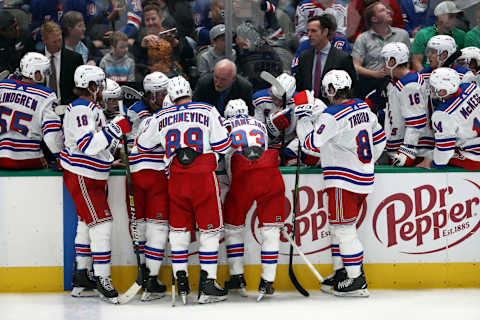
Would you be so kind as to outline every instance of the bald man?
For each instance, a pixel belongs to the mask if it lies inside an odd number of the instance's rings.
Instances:
[[[224,116],[224,110],[229,100],[242,99],[247,103],[250,115],[254,116],[254,108],[252,102],[252,94],[253,96],[252,86],[250,82],[244,78],[237,75],[237,69],[235,64],[231,61],[227,59],[223,59],[218,61],[214,68],[213,74],[205,74],[198,82],[193,97],[193,101],[205,102],[215,106],[223,118]]]

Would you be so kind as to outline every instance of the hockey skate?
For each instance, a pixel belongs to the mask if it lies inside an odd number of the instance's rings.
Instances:
[[[96,280],[97,288],[97,289],[100,294],[101,299],[107,302],[114,304],[119,304],[118,295],[118,293],[114,287],[111,279],[108,275],[107,277],[98,276]]]
[[[74,297],[94,297],[98,296],[98,292],[96,290],[97,286],[95,280],[91,279],[86,269],[80,270],[74,270],[72,281],[72,286],[73,286],[71,294]]]
[[[216,283],[215,279],[208,279],[208,274],[205,270],[201,270],[201,277],[200,275],[201,280],[199,292],[198,303],[202,304],[211,303],[222,301],[227,299],[227,295],[228,291],[222,288]]]
[[[347,278],[344,280],[339,282],[334,285],[333,293],[337,296],[356,297],[369,297],[369,293],[367,289],[367,284],[363,271],[362,274],[355,278]]]
[[[324,280],[321,285],[321,291],[322,291],[329,294],[333,294],[333,289],[336,283],[343,281],[347,279],[347,275],[346,270],[345,268],[340,268],[342,269],[335,270],[335,272],[326,278]]]
[[[190,292],[190,288],[188,278],[186,272],[186,271],[181,270],[176,272],[176,273],[178,292],[181,298],[184,305],[187,304],[187,296]]]
[[[257,298],[257,302],[261,300],[266,296],[270,296],[274,294],[273,282],[267,281],[262,278],[259,285],[259,294]]]
[[[239,274],[235,275],[231,275],[230,280],[225,281],[225,288],[229,291],[234,290],[232,291],[237,292],[243,297],[247,297],[246,286],[246,282],[243,274]]]
[[[162,282],[158,280],[157,276],[149,276],[143,286],[143,291],[141,299],[141,301],[145,302],[154,300],[162,298],[165,294],[166,288],[166,286],[161,283]]]

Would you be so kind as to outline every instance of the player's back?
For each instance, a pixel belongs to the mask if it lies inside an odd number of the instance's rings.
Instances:
[[[229,149],[231,142],[229,134],[225,127],[223,127],[221,118],[216,108],[208,104],[199,102],[185,103],[187,104],[176,105],[160,111],[156,113],[154,122],[157,127],[160,141],[165,148],[165,160],[168,164],[180,149],[193,150],[196,156],[217,153],[224,153]]]
[[[7,79],[0,82],[0,157],[4,157],[18,160],[38,158],[43,156],[40,144],[43,136],[53,132],[60,133],[61,129],[61,125],[59,117],[55,115],[52,106],[54,101],[56,101],[56,95],[49,89],[43,86],[31,83],[27,83],[12,79]]]
[[[317,123],[313,144],[321,149],[321,160],[325,182],[327,186],[333,186],[361,193],[371,193],[374,181],[374,163],[377,157],[374,148],[376,143],[385,137],[383,130],[379,125],[376,117],[365,102],[359,99],[352,99],[342,104],[331,106],[324,110]],[[318,142],[321,138],[322,133],[332,137],[319,147]],[[315,143],[316,137],[320,138]]]
[[[472,83],[464,83],[460,85],[461,93],[442,104],[437,108],[432,118],[433,124],[437,132],[450,132],[457,135],[452,137],[452,141],[456,142],[456,147],[458,147],[466,152],[465,156],[478,160],[480,159],[480,128],[480,88]],[[438,147],[438,140],[436,142]]]

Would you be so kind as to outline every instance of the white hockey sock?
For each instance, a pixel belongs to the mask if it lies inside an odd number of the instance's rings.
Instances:
[[[79,220],[77,226],[75,241],[75,250],[76,254],[75,259],[77,263],[77,270],[81,270],[85,269],[90,270],[92,266],[92,257],[90,244],[89,229],[85,222]]]
[[[279,227],[273,226],[265,226],[260,229],[262,236],[261,256],[262,268],[262,278],[267,281],[272,282],[275,280],[276,269],[278,260],[279,243],[280,231]]]
[[[339,242],[339,241],[338,237],[334,234],[332,226],[330,226],[331,236],[330,234],[331,240],[331,251],[333,266],[334,270],[338,270],[344,267],[343,262],[343,260],[340,253]]]
[[[346,270],[349,278],[355,278],[361,275],[361,266],[363,262],[363,248],[356,231],[356,226],[353,224],[350,225],[335,225],[333,229],[335,234],[339,240],[340,253]]]
[[[244,226],[236,226],[225,224],[225,238],[227,254],[230,276],[234,275],[243,274],[245,269],[243,268],[244,262]]]
[[[146,222],[146,235],[147,243],[146,241],[145,251],[146,265],[149,270],[149,276],[157,276],[164,257],[164,252],[168,235],[168,225],[165,223],[160,223]]]
[[[110,276],[111,260],[111,235],[113,223],[110,221],[98,224],[90,228],[89,232],[91,240],[91,245],[93,260],[93,267],[95,276],[100,276],[105,277]]]
[[[172,262],[172,266],[175,277],[177,272],[181,270],[186,271],[188,276],[188,248],[190,241],[190,233],[185,231],[175,231],[171,229],[169,234],[169,238],[171,247]]]
[[[145,253],[146,233],[146,223],[143,219],[139,219],[136,221],[137,225],[137,230],[139,245],[139,251],[141,264],[145,264]],[[133,228],[131,225],[132,244],[134,252],[135,252],[135,244],[133,240],[134,233],[133,232]]]
[[[199,257],[201,269],[207,271],[208,274],[207,278],[212,279],[216,279],[217,275],[217,269],[218,251],[220,236],[220,232],[204,232],[200,231],[200,238]]]

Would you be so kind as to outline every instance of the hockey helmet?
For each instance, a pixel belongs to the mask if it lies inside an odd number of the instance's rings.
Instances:
[[[146,93],[149,92],[155,93],[159,91],[166,90],[168,85],[169,79],[164,73],[160,72],[154,72],[149,74],[144,78],[143,83],[144,90]]]
[[[39,53],[34,52],[30,52],[25,54],[22,58],[20,62],[20,71],[22,75],[38,83],[44,83],[46,79],[50,73],[50,62],[48,58],[43,55]],[[40,80],[35,80],[35,75],[38,70],[41,76]]]
[[[446,35],[438,35],[433,37],[428,41],[426,50],[428,54],[429,51],[434,51],[438,60],[439,64],[445,61],[449,57],[456,52],[457,48],[456,42],[453,37]],[[446,51],[448,56],[444,59],[440,59],[440,56]],[[432,65],[431,61],[428,62]]]
[[[286,73],[283,73],[277,77],[276,78],[285,91],[286,95],[286,100],[289,101],[293,96],[295,92],[296,88],[296,79],[292,76]],[[282,93],[276,86],[272,86],[271,88],[271,92],[276,98],[281,99],[283,94]]]
[[[442,67],[434,70],[431,74],[429,80],[430,85],[435,95],[440,98],[443,98],[456,92],[461,84],[461,80],[459,74],[454,69]]]
[[[106,81],[106,85],[103,91],[102,92],[103,99],[106,103],[109,99],[121,99],[122,97],[122,90],[119,84],[115,81],[107,78]]]
[[[457,60],[461,61],[462,60],[466,63],[466,67],[468,68],[472,60],[476,60],[477,68],[480,68],[480,48],[474,47],[467,47],[462,49],[461,50],[462,54],[461,55]]]
[[[224,114],[227,119],[237,115],[248,115],[248,107],[244,101],[244,100],[240,99],[236,99],[234,100],[230,100],[226,105]]]
[[[88,65],[81,65],[75,70],[74,77],[74,82],[76,87],[81,88],[88,88],[90,83],[93,82],[97,85],[97,90],[105,87],[105,75],[104,71],[100,68],[96,66]]]
[[[176,76],[176,77],[170,79],[167,86],[167,90],[168,94],[173,102],[180,98],[192,95],[191,90],[190,84],[189,83],[184,77],[180,76]]]
[[[352,81],[349,75],[346,71],[342,70],[332,70],[327,72],[324,77],[322,81],[322,85],[324,96],[334,97],[338,90],[345,89],[345,88],[350,89],[352,85]],[[331,85],[335,91],[330,94],[329,89]]]
[[[394,42],[385,45],[381,51],[381,55],[386,67],[386,68],[390,70],[390,74],[393,79],[393,71],[396,67],[409,61],[409,56],[410,52],[408,47],[404,43],[400,42]],[[395,59],[395,64],[392,66],[389,65],[389,63],[392,58]]]

